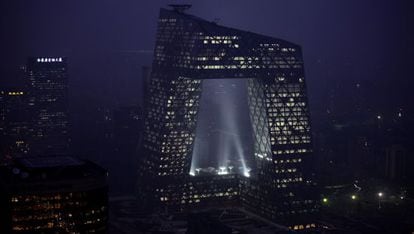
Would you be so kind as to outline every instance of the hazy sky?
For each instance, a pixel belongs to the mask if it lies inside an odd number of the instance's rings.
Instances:
[[[197,0],[189,1],[193,6],[189,13],[211,20],[219,18],[219,24],[242,29],[285,39],[301,45],[303,50],[311,102],[316,102],[323,97],[329,83],[340,81],[350,84],[366,80],[370,82],[394,82],[396,87],[389,87],[391,91],[403,96],[409,95],[409,91],[395,91],[401,87],[409,87],[412,77],[405,69],[412,64],[413,40],[409,1],[398,0],[245,0]],[[0,58],[0,78],[2,82],[14,79],[16,69],[20,64],[24,64],[27,56],[69,56],[71,91],[76,96],[78,91],[81,96],[88,93],[98,99],[113,95],[121,95],[120,93],[111,91],[119,82],[120,88],[128,87],[126,78],[118,77],[110,71],[119,50],[132,51],[137,60],[137,75],[135,83],[139,86],[140,73],[138,68],[142,65],[150,65],[152,52],[154,45],[157,18],[160,7],[182,1],[146,0],[10,0],[0,2],[1,32],[0,48],[3,54]],[[123,91],[132,95],[135,91],[132,86]]]

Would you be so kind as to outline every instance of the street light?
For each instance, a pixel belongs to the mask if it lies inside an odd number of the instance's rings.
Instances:
[[[354,200],[356,200],[357,196],[355,195],[351,195],[351,199]]]
[[[328,199],[326,198],[324,198],[322,199],[323,203],[327,203],[328,201]]]
[[[381,209],[381,198],[383,197],[383,193],[381,192],[380,192],[376,195],[378,195],[378,209]]]

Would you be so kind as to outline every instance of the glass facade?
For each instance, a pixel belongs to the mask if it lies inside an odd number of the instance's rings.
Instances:
[[[240,176],[239,184],[231,195],[240,197],[241,205],[271,219],[282,216],[313,212],[316,208],[315,200],[309,191],[313,183],[304,169],[312,153],[311,133],[302,55],[300,46],[283,40],[230,28],[224,27],[184,13],[180,10],[171,10],[161,9],[160,13],[149,92],[144,133],[143,154],[139,170],[138,193],[140,197],[163,207],[176,207],[183,208],[183,204],[188,203],[188,190],[192,187],[191,158],[195,140],[197,120],[203,80],[210,79],[248,79],[247,92],[250,116],[254,137],[254,160],[256,165],[252,171],[245,170]],[[212,192],[202,193],[196,197],[210,197]],[[210,191],[211,185],[206,185],[206,191]]]

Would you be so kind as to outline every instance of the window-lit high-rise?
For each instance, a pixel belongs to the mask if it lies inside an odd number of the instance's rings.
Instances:
[[[68,82],[67,59],[63,57],[33,57],[28,59],[27,64],[27,77],[29,81],[28,94],[28,104],[31,115],[31,127],[32,125],[30,144],[30,154],[35,155],[39,155],[64,154],[68,153],[69,142],[68,99]]]
[[[236,196],[240,205],[264,217],[275,220],[279,218],[312,213],[318,208],[312,192],[313,182],[306,168],[312,156],[311,130],[301,47],[288,41],[222,26],[185,13],[186,6],[174,6],[172,10],[161,9],[158,24],[145,122],[142,158],[139,170],[138,197],[160,207],[182,210],[215,197],[220,200]],[[253,148],[252,160],[240,159],[241,169],[238,173],[239,185],[230,187],[218,185],[216,189],[211,184],[213,180],[195,178],[200,174],[192,163],[197,124],[203,81],[209,79],[236,79],[247,80],[247,96],[254,143]],[[212,171],[217,176],[230,174],[231,168],[222,167]],[[200,187],[202,181],[209,182]],[[246,165],[249,160],[254,165]],[[234,184],[234,176],[229,181]]]
[[[0,161],[7,160],[14,157],[26,155],[28,152],[29,144],[28,146],[29,120],[28,122],[29,116],[27,102],[27,91],[21,87],[18,88],[3,88],[0,92]]]

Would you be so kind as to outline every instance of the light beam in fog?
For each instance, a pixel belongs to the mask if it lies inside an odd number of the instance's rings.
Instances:
[[[217,80],[203,80],[203,91],[202,95],[197,126],[196,137],[194,145],[191,166],[190,175],[196,175],[202,172],[212,172],[221,175],[232,173],[238,173],[245,176],[250,176],[249,157],[249,151],[246,151],[242,148],[252,148],[251,131],[251,125],[248,113],[246,84],[246,80],[236,79],[221,79]]]

